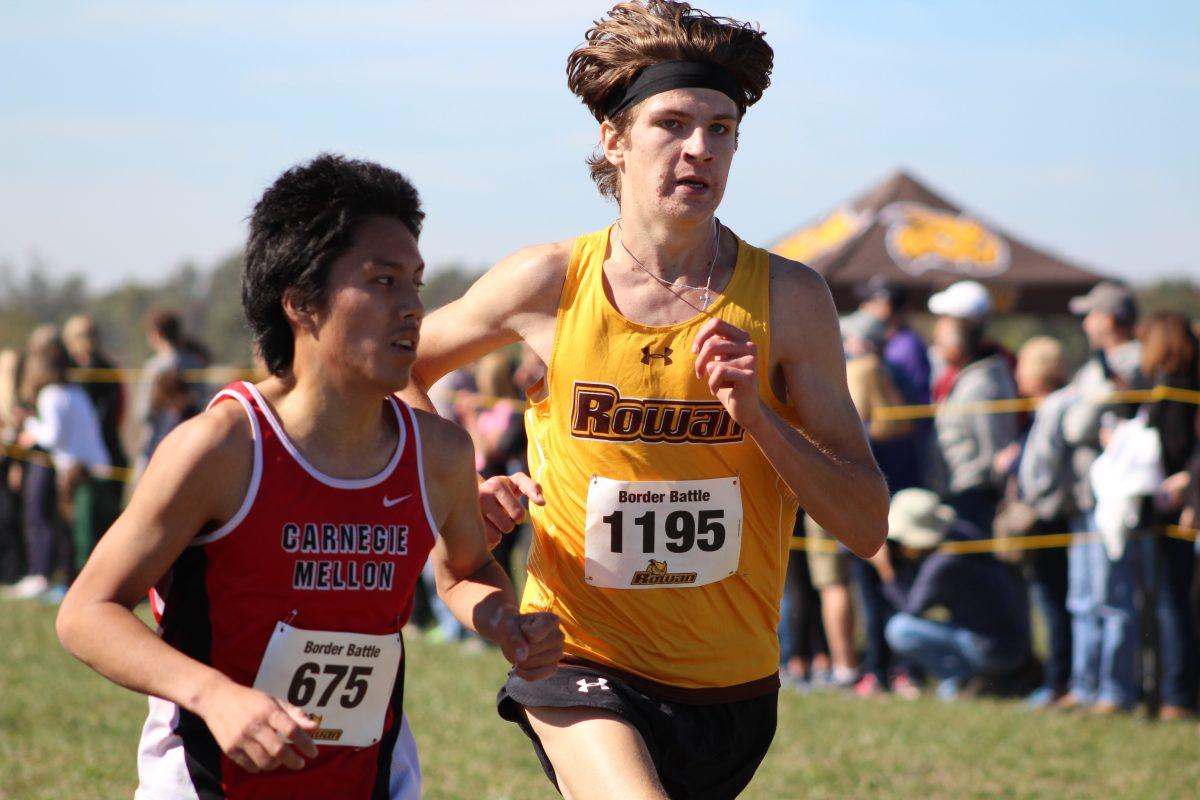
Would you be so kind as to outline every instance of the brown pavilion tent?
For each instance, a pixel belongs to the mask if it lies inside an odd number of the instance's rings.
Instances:
[[[1068,299],[1087,291],[1104,277],[1023,242],[955,206],[904,171],[899,171],[849,204],[833,210],[821,220],[788,234],[771,251],[808,264],[826,277],[839,310],[848,311],[857,305],[855,290],[876,274],[909,287],[913,309],[923,308],[928,296],[961,279],[977,280],[988,288],[997,311],[1036,314],[1067,312]]]

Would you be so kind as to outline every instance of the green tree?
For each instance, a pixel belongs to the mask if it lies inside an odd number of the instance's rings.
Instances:
[[[1161,310],[1168,310],[1180,312],[1194,320],[1200,320],[1200,284],[1190,279],[1177,278],[1158,281],[1138,288],[1137,292],[1142,314],[1148,314]]]
[[[421,296],[427,310],[431,310],[461,297],[466,291],[482,274],[482,270],[473,270],[459,263],[453,263],[428,269]]]

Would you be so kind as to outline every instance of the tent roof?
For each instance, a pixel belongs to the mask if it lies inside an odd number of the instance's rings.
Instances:
[[[956,206],[904,171],[898,171],[847,205],[837,208],[817,222],[792,232],[770,249],[774,252],[809,264],[827,279],[839,309],[851,309],[857,304],[855,289],[877,274],[909,287],[914,308],[923,306],[929,295],[961,279],[974,279],[988,287],[998,312],[1066,313],[1068,299],[1089,289],[1105,277],[1030,245]]]

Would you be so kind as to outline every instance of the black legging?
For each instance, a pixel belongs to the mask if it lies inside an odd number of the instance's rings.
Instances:
[[[1197,553],[1194,562],[1194,573],[1191,588],[1191,599],[1192,621],[1196,638],[1200,641],[1200,553]]]
[[[58,512],[57,501],[56,473],[52,468],[31,463],[26,465],[26,474],[23,490],[23,510],[26,550],[28,562],[28,574],[50,578],[57,568],[67,569],[69,580],[73,561],[70,539],[63,529]]]
[[[0,582],[12,583],[24,576],[27,568],[24,543],[20,493],[10,490],[8,482],[9,470],[13,463],[8,459],[0,457]]]

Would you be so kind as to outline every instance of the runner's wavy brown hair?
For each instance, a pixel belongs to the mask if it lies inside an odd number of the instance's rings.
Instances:
[[[727,17],[717,17],[683,2],[668,0],[645,0],[641,2],[623,2],[615,6],[585,34],[585,41],[570,54],[567,65],[568,85],[599,121],[604,121],[605,99],[613,89],[632,81],[640,70],[653,64],[675,60],[690,60],[711,62],[728,70],[739,83],[744,94],[738,105],[740,114],[760,99],[769,84],[773,61],[773,51],[757,26]],[[598,151],[587,160],[591,175],[602,195],[620,202],[620,186],[618,170]],[[619,113],[612,121],[619,135],[624,134],[635,117],[638,105]]]

